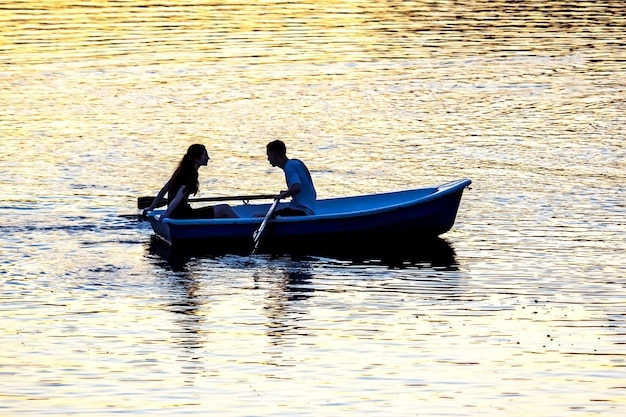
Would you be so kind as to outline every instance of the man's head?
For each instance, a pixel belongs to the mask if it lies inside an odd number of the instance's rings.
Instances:
[[[266,149],[267,156],[269,163],[273,166],[284,167],[287,160],[286,151],[286,147],[285,143],[279,140],[275,140],[267,144]]]

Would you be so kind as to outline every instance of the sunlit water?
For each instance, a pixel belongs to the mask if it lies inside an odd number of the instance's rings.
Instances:
[[[496,415],[626,415],[626,172],[626,18],[622,2],[422,2],[418,1],[268,2],[85,1],[0,1],[0,194],[0,318],[2,325],[0,415],[226,415],[251,416],[334,415],[454,416]],[[393,190],[470,178],[455,225],[438,247],[410,262],[390,264],[383,259],[275,258],[264,256],[177,256],[153,242],[150,225],[137,219],[136,197],[156,194],[190,143],[206,143],[212,160],[201,172],[201,196],[276,192],[283,187],[282,173],[266,163],[264,144],[277,137],[286,140],[290,155],[307,161],[321,198]]]

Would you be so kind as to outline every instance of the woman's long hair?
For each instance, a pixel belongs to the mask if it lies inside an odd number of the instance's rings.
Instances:
[[[188,149],[186,154],[184,155],[174,173],[173,173],[169,188],[170,198],[173,198],[182,185],[186,186],[188,194],[195,195],[199,190],[198,172],[195,166],[196,159],[200,158],[206,150],[205,146],[201,144],[192,144]]]

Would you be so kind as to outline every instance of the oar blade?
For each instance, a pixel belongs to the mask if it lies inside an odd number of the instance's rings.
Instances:
[[[155,197],[149,196],[144,196],[142,197],[138,197],[137,203],[138,209],[142,209],[150,207],[155,199]],[[167,200],[164,199],[154,208],[161,207],[167,204]]]
[[[138,197],[137,201],[137,205],[138,209],[143,209],[149,207],[152,203],[154,199],[153,197]]]

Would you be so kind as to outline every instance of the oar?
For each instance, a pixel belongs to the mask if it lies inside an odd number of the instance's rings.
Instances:
[[[187,200],[190,202],[203,202],[226,201],[231,201],[240,200],[244,201],[266,199],[272,199],[276,195],[242,195],[240,196],[231,196],[215,197],[195,198],[191,198]],[[156,197],[154,196],[145,196],[141,197],[138,197],[137,204],[139,209],[147,208],[151,206]],[[156,208],[161,207],[167,204],[168,200],[164,198],[154,207]]]
[[[273,203],[270,207],[266,215],[258,229],[254,232],[253,236],[254,242],[254,248],[251,255],[254,255],[259,247],[260,237],[263,231],[266,227],[270,220],[278,204],[280,199],[276,198]]]

